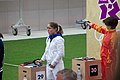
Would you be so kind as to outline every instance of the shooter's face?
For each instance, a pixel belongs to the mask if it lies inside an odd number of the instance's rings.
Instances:
[[[111,30],[111,26],[106,26],[108,30]]]
[[[49,34],[51,35],[52,34],[56,34],[57,32],[56,28],[52,28],[48,23],[47,29]]]

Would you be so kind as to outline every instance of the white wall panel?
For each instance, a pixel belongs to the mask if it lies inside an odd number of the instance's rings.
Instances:
[[[23,0],[23,10],[26,11],[33,11],[38,10],[38,8],[39,2],[38,4],[39,0]]]
[[[0,0],[1,1],[5,2],[6,1],[17,1],[15,0]]]
[[[53,10],[40,10],[40,29],[42,30],[43,29],[47,29],[47,24],[52,21],[53,21]]]
[[[62,25],[64,27],[62,28],[68,27],[68,9],[55,9],[54,12],[54,21]]]
[[[76,20],[78,20],[83,19],[83,15],[82,8],[73,8],[69,9],[69,25],[73,27],[75,27],[76,23],[75,24]]]
[[[38,11],[24,11],[23,19],[25,24],[28,25],[30,25],[32,30],[39,30],[39,23],[38,25],[39,20],[38,15]]]
[[[38,9],[39,9],[38,3],[39,5],[38,0],[24,0],[24,1],[23,4],[24,2],[23,7],[23,18],[24,22],[26,25],[30,25],[32,30],[40,30],[39,25],[39,16],[38,18],[39,14],[38,11],[39,13]]]
[[[76,26],[75,21],[77,20],[85,18],[86,10],[86,0],[23,0],[23,19],[25,23],[26,24],[31,26],[32,30],[41,30],[46,29],[47,24],[51,21],[53,21],[57,22],[63,26],[63,28],[70,27],[74,27],[75,24]],[[19,0],[0,0],[0,31],[5,32],[9,32],[11,31],[9,26],[16,23],[18,21],[19,17]]]
[[[87,1],[85,0],[69,0],[69,8],[78,8],[82,7],[83,3],[83,1]]]
[[[48,28],[46,28],[48,23],[52,21],[53,21],[53,16],[54,18],[53,13],[53,0],[40,0],[39,3],[39,20],[40,30],[46,29]]]
[[[68,9],[68,1],[70,0],[54,0],[54,9]]]
[[[1,12],[0,15],[0,32],[3,33],[7,33],[8,29],[6,26],[7,26],[7,15],[6,17],[7,13],[3,12]]]
[[[16,24],[19,19],[19,15],[18,11],[14,12],[16,11],[12,12],[8,12],[8,22],[7,26],[8,28],[8,32],[12,33],[11,32],[11,27],[9,27],[15,24]]]
[[[68,11],[69,5],[68,7],[69,3],[68,5],[68,0],[54,0],[54,21],[59,23],[64,27],[62,28],[68,27]]]
[[[7,9],[7,12],[14,12],[19,11],[19,0],[15,0],[17,1],[7,1],[3,4],[6,5]]]
[[[39,9],[42,10],[53,10],[53,0],[39,0]]]
[[[86,16],[85,17],[86,13],[86,8],[85,10],[86,6],[86,0],[69,0],[69,21],[68,21],[70,26],[75,27],[76,25],[75,21],[78,20],[84,19]]]

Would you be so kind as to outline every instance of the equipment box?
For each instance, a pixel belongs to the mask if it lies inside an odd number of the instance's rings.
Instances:
[[[46,68],[44,64],[43,66],[37,67],[23,66],[19,66],[18,71],[19,75],[18,76],[18,80],[46,80]]]
[[[78,70],[76,69],[78,69],[77,64],[80,64],[80,67],[82,80],[101,80],[102,75],[101,77],[102,73],[101,72],[101,60],[82,60],[78,59],[74,58],[76,59],[72,59],[72,70],[76,72],[76,74]]]

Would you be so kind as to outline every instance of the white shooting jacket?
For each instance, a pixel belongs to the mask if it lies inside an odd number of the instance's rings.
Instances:
[[[50,64],[56,66],[59,62],[63,62],[63,59],[62,59],[64,56],[64,39],[60,36],[56,36],[55,39],[54,37],[50,43],[50,40],[49,36],[46,40],[46,46],[45,51],[41,59],[44,61],[47,60],[47,64]]]

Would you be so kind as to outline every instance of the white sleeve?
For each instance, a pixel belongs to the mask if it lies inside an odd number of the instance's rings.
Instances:
[[[57,51],[57,55],[54,59],[51,64],[52,65],[56,66],[59,62],[64,56],[64,39],[60,39],[56,41]]]
[[[45,61],[46,59],[46,52],[44,52],[44,54],[42,56],[41,60]]]
[[[47,49],[45,47],[45,51],[43,55],[42,56],[41,60],[45,61],[46,59],[46,53]],[[48,38],[46,40],[46,45],[47,47]]]

